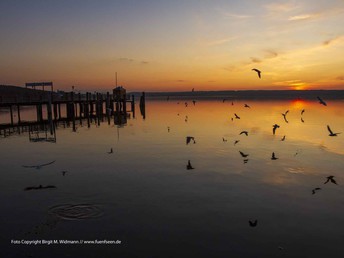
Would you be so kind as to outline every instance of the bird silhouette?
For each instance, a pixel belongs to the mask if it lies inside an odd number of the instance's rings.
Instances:
[[[272,152],[272,155],[271,160],[277,160],[279,158],[276,157],[274,152]]]
[[[341,133],[333,133],[333,132],[329,126],[328,124],[327,127],[327,128],[330,133],[329,136],[337,136],[339,134]]]
[[[187,136],[186,139],[186,144],[188,145],[191,141],[192,140],[194,144],[196,143],[194,137],[190,136]]]
[[[169,133],[170,131],[170,127],[168,125],[167,129]]]
[[[254,227],[258,226],[257,225],[258,220],[257,222],[257,220],[253,221],[249,220],[249,226]]]
[[[313,196],[316,192],[317,191],[322,189],[318,187],[317,187],[313,189],[312,190],[312,194]]]
[[[276,129],[281,127],[277,124],[274,124],[273,127],[273,135],[275,135]]]
[[[61,171],[62,175],[65,176],[68,171]]]
[[[192,100],[194,107],[196,103],[196,102],[194,99],[193,102]]]
[[[282,139],[281,140],[281,141],[285,141],[286,137],[285,134]]]
[[[247,136],[248,136],[248,131],[242,131],[242,133],[241,131],[239,135],[244,134]]]
[[[234,143],[234,145],[235,145],[240,142],[240,140],[236,140]]]
[[[188,161],[188,165],[187,163],[186,169],[189,170],[194,169],[194,166],[193,168],[189,159]]]
[[[259,78],[261,78],[261,71],[255,68],[251,70],[253,70],[253,71],[257,72]]]
[[[240,119],[240,118],[235,112],[234,114],[236,119]]]
[[[244,158],[245,158],[249,156],[249,154],[244,154],[243,152],[239,151],[240,155]]]
[[[113,152],[113,148],[111,148],[109,152],[108,153],[108,154],[112,154]]]
[[[301,114],[302,116],[305,111],[305,109],[302,109]]]
[[[334,183],[332,184],[336,184],[338,183],[334,180],[334,176],[328,176],[327,179],[328,180],[323,183],[326,184],[329,182]]]
[[[187,102],[184,103],[185,105],[186,108],[188,105],[188,103]]]
[[[38,165],[34,165],[30,166],[23,165],[22,167],[27,168],[32,168],[41,169],[42,167],[50,165],[54,163],[55,161],[56,160],[46,163]]]
[[[304,120],[301,116],[301,122],[304,123]]]
[[[33,190],[47,189],[51,188],[55,188],[57,187],[53,185],[49,185],[45,186],[39,185],[40,186],[35,187],[37,186],[27,187],[25,188],[24,191]]]
[[[251,107],[247,104],[244,104],[244,107],[249,108]]]
[[[325,106],[327,106],[327,103],[324,101],[319,97],[316,98],[319,100],[319,103]]]
[[[288,123],[288,121],[286,117],[289,112],[289,110],[288,110],[284,113],[282,113],[282,115],[286,123]]]
[[[222,138],[223,142],[227,142],[227,138],[226,140],[224,137]]]
[[[244,159],[243,162],[244,164],[248,163],[249,159]]]

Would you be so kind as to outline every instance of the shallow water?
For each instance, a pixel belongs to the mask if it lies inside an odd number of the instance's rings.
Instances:
[[[1,168],[0,197],[2,206],[1,219],[1,257],[96,257],[158,257],[339,257],[343,256],[344,192],[344,135],[340,134],[336,137],[328,137],[327,124],[336,132],[344,132],[344,101],[331,101],[326,108],[315,101],[241,101],[229,102],[200,100],[194,105],[190,100],[186,108],[183,100],[157,101],[147,101],[145,120],[138,114],[120,129],[112,123],[92,124],[89,129],[84,122],[74,133],[70,127],[57,126],[56,143],[30,142],[27,133],[1,138],[0,161]],[[11,244],[11,240],[120,240],[122,244]],[[46,164],[52,161],[56,162],[37,169],[23,166]],[[186,135],[195,137],[196,143],[186,144]],[[272,124],[280,124],[275,136],[272,133]],[[248,221],[258,219],[257,227],[250,227]],[[337,183],[324,183],[331,174]],[[281,114],[289,110],[286,123]],[[194,169],[186,170],[189,159]],[[238,134],[244,130],[248,131],[248,136]],[[244,159],[239,151],[250,155]],[[273,151],[278,160],[270,159]],[[231,120],[235,112],[240,118]],[[312,195],[312,188],[321,187]],[[114,154],[107,154],[112,147]],[[251,108],[244,108],[246,102]],[[306,110],[301,117],[301,109]],[[28,187],[37,188],[24,191]],[[280,141],[285,134],[285,141]]]

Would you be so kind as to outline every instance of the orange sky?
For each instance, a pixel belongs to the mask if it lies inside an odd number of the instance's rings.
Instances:
[[[70,90],[73,85],[77,91],[112,89],[115,84],[115,72],[118,72],[118,83],[131,91],[187,91],[193,88],[197,90],[280,89],[344,89],[344,28],[344,2],[340,0],[260,1],[195,1],[197,0],[168,2],[155,0],[135,1],[100,1],[96,3],[81,1],[58,1],[53,4],[36,2],[32,4],[14,0],[0,2],[0,9],[6,11],[1,18],[0,29],[2,39],[0,70],[0,84],[23,85],[27,82],[44,81],[54,81],[55,89]],[[252,67],[262,70],[262,79],[258,78]]]

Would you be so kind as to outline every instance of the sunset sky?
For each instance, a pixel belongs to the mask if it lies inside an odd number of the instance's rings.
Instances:
[[[115,72],[118,72],[118,84],[126,87],[128,91],[173,91],[206,90],[277,89],[344,89],[344,0],[307,0],[283,1],[261,0],[114,0],[67,0],[0,0],[0,31],[1,39],[0,84],[24,86],[25,82],[53,81],[56,89],[70,90],[72,86],[81,91],[101,89],[110,90],[115,86]],[[258,78],[252,67],[262,70],[262,79]]]

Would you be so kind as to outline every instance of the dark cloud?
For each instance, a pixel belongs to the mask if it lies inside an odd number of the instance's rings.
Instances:
[[[250,58],[253,63],[261,63],[262,61],[258,58],[252,57]]]
[[[266,49],[268,50],[265,50],[266,54],[266,58],[274,58],[278,56],[278,53],[274,50],[270,49]]]

